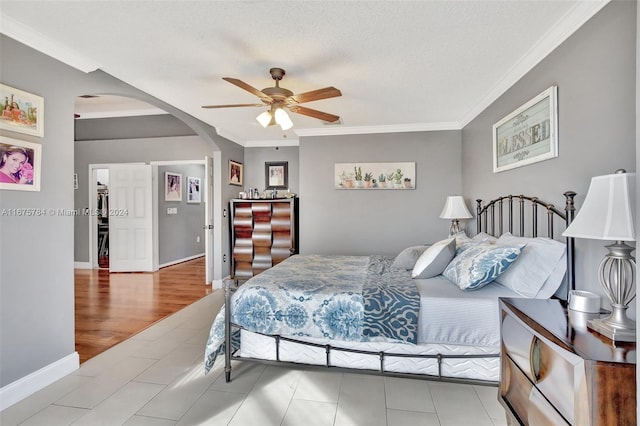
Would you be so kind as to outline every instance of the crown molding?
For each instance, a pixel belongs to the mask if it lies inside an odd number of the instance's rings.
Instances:
[[[290,138],[292,139],[286,138],[288,139],[266,140],[261,140],[247,141],[243,146],[249,148],[256,147],[278,147],[295,146],[299,146],[299,138]]]
[[[579,2],[559,20],[559,24],[550,30],[530,49],[520,59],[505,75],[498,83],[466,116],[462,121],[461,127],[466,126],[530,71],[606,5],[610,0],[591,1]]]
[[[299,136],[316,136],[339,135],[362,134],[385,133],[394,133],[415,132],[430,131],[457,130],[461,129],[461,125],[456,122],[443,122],[439,123],[418,123],[391,125],[367,126],[338,127],[322,128],[298,129],[293,130]]]
[[[100,65],[67,47],[52,41],[40,33],[28,27],[3,13],[0,17],[0,32],[28,46],[83,72],[88,73],[99,69]]]

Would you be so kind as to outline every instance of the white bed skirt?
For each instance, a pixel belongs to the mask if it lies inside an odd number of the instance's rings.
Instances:
[[[385,372],[426,375],[465,380],[476,380],[494,382],[499,382],[500,366],[500,357],[474,358],[442,358],[440,372],[437,358],[418,358],[394,357],[386,354],[390,353],[430,355],[490,355],[499,353],[499,347],[474,346],[442,344],[426,344],[414,345],[394,343],[372,343],[333,341],[311,338],[295,338],[304,341],[323,345],[329,343],[334,347],[377,352],[373,355],[332,350],[330,354],[330,366],[380,371],[380,356],[376,353],[385,352],[384,363]],[[316,365],[326,365],[327,359],[325,347],[307,346],[299,343],[281,340],[279,344],[279,361]],[[245,358],[253,358],[276,361],[276,342],[274,337],[262,335],[241,330],[241,348],[236,355]]]

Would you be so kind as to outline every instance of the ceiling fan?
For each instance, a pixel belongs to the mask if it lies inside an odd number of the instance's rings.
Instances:
[[[241,88],[257,96],[263,103],[245,104],[209,105],[202,106],[202,108],[221,108],[262,106],[269,105],[270,109],[260,114],[257,118],[258,122],[265,128],[271,125],[279,124],[283,130],[288,130],[294,125],[285,110],[285,108],[292,112],[329,122],[335,122],[339,120],[339,116],[301,106],[298,104],[329,98],[341,96],[341,91],[333,87],[329,87],[297,94],[279,85],[285,74],[285,70],[280,68],[270,68],[270,74],[275,82],[275,86],[259,90],[248,84],[238,79],[223,76],[224,80]]]

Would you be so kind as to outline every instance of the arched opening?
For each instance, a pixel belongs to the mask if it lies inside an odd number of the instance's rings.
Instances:
[[[207,165],[207,159],[220,159],[219,149],[208,135],[203,136],[190,127],[178,117],[146,102],[126,96],[109,95],[85,95],[78,97],[75,107],[75,167],[78,178],[78,187],[74,197],[76,210],[89,212],[75,217],[75,257],[76,267],[92,269],[106,267],[99,275],[99,281],[106,282],[122,287],[128,282],[136,289],[129,297],[140,300],[149,299],[148,307],[157,302],[158,281],[163,281],[166,287],[165,269],[170,270],[174,264],[190,263],[201,269],[202,287],[214,281],[221,273],[214,264],[214,247],[220,247],[221,242],[206,225],[213,225],[212,213],[221,202],[219,194],[206,198],[207,168],[213,166],[213,160]],[[112,164],[146,164],[152,169],[154,198],[152,220],[154,230],[153,249],[155,272],[147,274],[147,282],[141,274],[109,274],[109,258],[118,247],[110,247],[109,214],[116,214],[110,192],[109,176],[104,173]],[[181,199],[177,201],[166,201],[163,186],[167,172],[181,177]],[[130,332],[108,332],[112,336],[121,336],[121,341],[147,327],[138,316],[123,327]],[[201,182],[200,203],[190,202],[187,184],[189,180]],[[163,256],[163,248],[191,248],[196,244],[203,249],[189,252],[179,251]],[[113,327],[115,322],[103,321],[86,328]],[[84,325],[76,319],[76,346],[78,347],[78,329]],[[191,229],[172,233],[177,224]],[[176,311],[187,297],[183,297],[179,303],[170,302]],[[212,173],[209,184],[212,189],[217,173]],[[198,292],[194,301],[207,294]],[[207,262],[198,259],[203,251]],[[199,212],[199,217],[193,218],[193,211]],[[87,359],[78,348],[82,360]],[[164,309],[165,316],[173,312]],[[98,305],[95,310],[105,311]]]

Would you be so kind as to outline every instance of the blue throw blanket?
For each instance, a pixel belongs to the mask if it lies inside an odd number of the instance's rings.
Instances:
[[[392,258],[380,256],[344,256],[296,255],[261,273],[239,287],[233,295],[231,302],[231,322],[253,332],[274,335],[315,337],[346,341],[379,341],[417,343],[418,314],[420,304],[419,293],[411,279],[409,271],[391,268]],[[209,371],[224,346],[224,306],[212,325],[205,352],[205,371]]]

